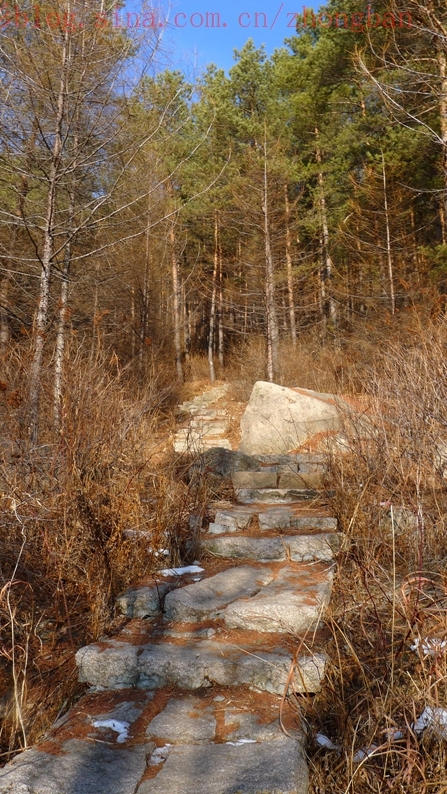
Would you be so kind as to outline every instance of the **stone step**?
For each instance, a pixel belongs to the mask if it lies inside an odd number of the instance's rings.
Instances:
[[[200,410],[207,407],[211,404],[218,401],[220,399],[225,395],[228,389],[228,384],[224,384],[214,388],[197,396],[191,400],[185,401],[179,406],[179,410],[183,412],[191,412],[195,410]]]
[[[231,443],[228,439],[216,438],[210,438],[206,436],[201,437],[197,436],[195,439],[187,438],[174,439],[174,451],[181,454],[199,454],[213,448],[222,448],[230,450],[232,449]]]
[[[273,581],[261,588],[257,594],[249,598],[241,598],[228,605],[223,614],[224,623],[231,629],[243,629],[247,631],[300,634],[318,627],[325,610],[329,603],[332,588],[333,572],[331,567],[313,566],[291,568],[288,566],[281,569]]]
[[[285,503],[296,502],[302,500],[314,499],[319,495],[315,490],[305,489],[271,488],[241,488],[235,489],[236,497],[239,503],[255,503],[259,502],[274,503]]]
[[[244,566],[228,569],[201,581],[168,593],[165,600],[164,620],[176,623],[192,623],[222,619],[229,628],[239,628],[251,631],[280,633],[287,632],[302,633],[317,626],[321,618],[322,610],[329,602],[333,578],[332,567],[325,565],[288,565],[277,570],[270,566]]]
[[[148,756],[156,747],[144,736],[133,738],[133,727],[141,717],[153,693],[126,691],[122,693],[86,695],[74,708],[55,723],[45,738],[34,748],[27,750],[14,758],[12,762],[0,770],[0,794],[94,794],[134,794],[146,772]],[[94,724],[112,721],[129,724],[130,736]]]
[[[289,454],[254,454],[252,457],[262,465],[271,467],[273,466],[286,467],[292,465],[298,467],[296,470],[301,470],[301,466],[325,466],[327,463],[327,456],[322,454],[304,453],[291,453]]]
[[[292,708],[286,704],[282,714],[292,738],[285,737],[279,726],[280,697],[246,690],[215,690],[200,695],[160,691],[156,694],[127,689],[116,692],[88,693],[63,717],[54,724],[42,742],[35,748],[25,751],[0,771],[0,794],[7,794],[101,794],[178,794],[228,794],[229,788],[248,794],[275,794],[279,791],[291,794],[307,794],[308,774],[303,749],[305,738]]]
[[[262,587],[270,583],[275,578],[275,573],[272,568],[265,566],[243,566],[234,568],[230,568],[197,583],[190,584],[171,592],[166,596],[164,610],[165,621],[192,623],[203,620],[210,620],[220,617],[225,608],[236,599],[253,596],[259,592]]]
[[[193,420],[218,420],[222,419],[227,416],[227,412],[223,409],[205,408],[192,409],[191,413]]]
[[[318,653],[299,657],[293,673],[289,676],[294,654],[278,644],[274,650],[261,650],[259,644],[253,645],[246,643],[234,645],[227,641],[203,640],[189,640],[184,644],[177,642],[146,643],[142,645],[113,638],[81,648],[76,655],[80,681],[98,689],[114,689],[134,687],[145,690],[152,690],[172,686],[188,690],[198,689],[215,685],[230,687],[248,686],[280,696],[289,682],[296,692],[319,692],[325,669],[326,657]]]
[[[229,421],[219,420],[213,421],[205,419],[194,419],[189,423],[193,433],[197,433],[202,436],[205,435],[225,435],[229,426]]]
[[[325,561],[333,560],[334,554],[338,549],[340,540],[339,534],[334,532],[268,537],[256,537],[231,534],[225,534],[226,528],[216,524],[211,524],[209,532],[213,537],[203,537],[201,541],[201,548],[219,557],[263,561],[280,561],[291,560],[296,562]]]
[[[165,597],[170,591],[176,587],[175,582],[160,582],[153,585],[137,585],[130,588],[116,599],[117,611],[121,614],[130,618],[151,618],[157,616],[162,610]]]
[[[170,749],[162,768],[156,778],[141,783],[136,794],[246,794],[305,794],[308,790],[308,770],[302,747],[292,739],[284,736],[271,742],[254,742],[233,746],[229,744],[195,745],[185,745],[175,746]]]
[[[236,472],[232,473],[231,478],[233,486],[236,490],[243,489],[295,489],[300,491],[305,490],[317,490],[323,487],[324,483],[324,471],[318,471],[306,473],[288,471],[270,471],[269,469],[259,472]]]
[[[235,532],[247,528],[253,519],[257,519],[260,530],[281,529],[296,529],[304,532],[310,530],[333,531],[337,529],[337,520],[320,509],[305,508],[303,502],[284,504],[256,504],[234,505],[230,507],[216,510],[214,524],[225,527],[227,532]]]
[[[146,727],[146,738],[159,742],[169,743],[170,746],[180,744],[194,744],[207,745],[212,742],[239,742],[249,741],[258,742],[273,741],[284,737],[279,723],[280,697],[243,689],[229,692],[224,689],[217,690],[213,688],[212,692],[206,690],[199,695],[179,692],[168,700],[165,707],[160,709]],[[289,705],[282,714],[287,722],[289,731],[297,741],[304,741],[305,736],[296,714]]]

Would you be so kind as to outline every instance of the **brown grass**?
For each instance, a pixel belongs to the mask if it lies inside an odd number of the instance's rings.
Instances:
[[[447,499],[441,452],[447,430],[446,323],[415,330],[410,341],[384,345],[379,367],[372,369],[364,385],[375,418],[369,433],[355,422],[346,428],[350,451],[332,456],[329,483],[335,490],[333,503],[344,537],[332,603],[327,623],[332,635],[327,648],[331,660],[324,689],[314,700],[307,714],[314,734],[320,731],[341,747],[339,752],[324,749],[311,741],[312,793],[336,794],[384,792],[416,794],[445,791],[446,742],[429,731],[420,737],[410,728],[426,706],[447,708],[447,649],[438,643],[447,637],[447,538],[445,530]],[[433,655],[410,649],[412,643],[434,637]],[[359,763],[354,761],[356,751],[375,745],[373,754]],[[400,741],[390,741],[394,728],[403,731]]]
[[[92,362],[78,357],[68,371],[63,432],[56,439],[44,417],[47,407],[44,396],[41,436],[43,443],[37,448],[31,448],[25,434],[21,413],[24,400],[11,403],[17,360],[11,360],[7,387],[0,395],[4,431],[1,440],[0,483],[1,519],[0,615],[2,639],[0,654],[0,706],[3,723],[0,732],[0,760],[5,761],[16,751],[35,742],[59,713],[63,712],[81,692],[74,665],[74,652],[81,646],[100,637],[112,622],[115,598],[128,584],[160,567],[179,563],[189,529],[189,513],[195,510],[204,493],[192,491],[181,474],[185,464],[174,455],[167,441],[172,425],[172,407],[181,395],[161,378],[142,388],[132,384],[126,374],[109,367],[107,359]]]
[[[445,322],[421,328],[415,318],[405,333],[384,335],[382,329],[364,329],[364,333],[322,345],[315,336],[300,337],[295,352],[287,341],[282,343],[282,382],[287,385],[362,396],[371,424],[345,422],[349,452],[330,453],[329,487],[335,491],[330,507],[338,516],[343,538],[331,607],[327,617],[328,674],[321,694],[301,700],[310,729],[309,750],[312,794],[362,794],[372,792],[445,794],[446,743],[432,734],[418,737],[410,727],[426,706],[447,707],[447,654],[438,646],[432,656],[410,649],[415,640],[447,637],[447,501],[443,444],[447,444],[447,330]],[[78,359],[69,370],[63,435],[54,440],[47,417],[40,449],[30,449],[25,436],[23,380],[28,363],[15,353],[0,383],[0,409],[3,421],[0,473],[1,522],[0,615],[2,634],[0,657],[0,709],[5,719],[1,733],[1,761],[38,739],[59,713],[63,713],[81,692],[73,662],[76,649],[113,628],[113,598],[128,585],[160,568],[160,550],[169,549],[168,565],[183,560],[190,512],[203,512],[210,495],[203,488],[193,493],[183,477],[185,463],[168,450],[166,442],[173,428],[173,404],[208,387],[205,359],[193,360],[191,374],[197,382],[182,392],[173,388],[170,369],[143,389],[105,359],[94,363]],[[231,356],[225,373],[237,401],[247,400],[254,381],[264,377],[264,340],[254,337]],[[321,731],[341,748],[338,752],[319,747],[313,739]],[[375,745],[375,751],[360,763],[353,761],[357,750]],[[390,742],[393,729],[401,729],[404,738]]]

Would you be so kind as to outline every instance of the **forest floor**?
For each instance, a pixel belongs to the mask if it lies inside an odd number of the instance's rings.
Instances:
[[[312,727],[308,746],[312,794],[360,794],[375,791],[439,794],[445,790],[445,728],[418,734],[414,727],[426,710],[447,708],[447,555],[445,462],[447,385],[444,373],[445,331],[425,329],[412,343],[389,350],[381,365],[362,378],[351,373],[354,390],[376,418],[376,434],[366,442],[352,427],[349,454],[327,457],[332,492],[329,503],[343,534],[330,612],[326,618],[331,658],[323,691],[306,702],[307,719]],[[128,399],[121,383],[107,394],[108,403],[78,397],[79,425],[69,426],[65,445],[45,446],[34,456],[15,443],[2,449],[2,571],[1,612],[3,643],[0,657],[2,730],[0,759],[6,763],[18,750],[34,744],[53,721],[79,698],[85,688],[77,683],[74,652],[113,629],[115,596],[160,565],[160,551],[167,549],[166,565],[184,560],[190,513],[199,513],[212,498],[228,498],[228,492],[210,493],[204,483],[194,492],[185,479],[185,462],[171,450],[178,419],[175,405],[200,393],[211,384],[201,372],[168,402]],[[233,369],[231,390],[222,402],[231,419],[229,435],[232,445],[237,446],[239,420],[251,390],[256,355],[245,357],[246,380]],[[322,380],[314,380],[302,357],[288,383],[327,391],[331,387],[323,359],[315,361],[315,369],[321,368]],[[134,530],[151,533],[151,548],[131,537]],[[332,750],[315,740],[320,732],[335,746]],[[355,761],[357,752],[367,749],[362,762]]]

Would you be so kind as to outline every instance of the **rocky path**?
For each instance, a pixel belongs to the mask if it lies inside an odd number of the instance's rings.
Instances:
[[[314,693],[320,688],[327,660],[318,650],[319,626],[330,597],[338,536],[335,519],[329,515],[319,497],[324,471],[324,460],[316,455],[260,455],[249,458],[227,451],[221,437],[226,433],[227,416],[209,407],[223,395],[214,389],[181,407],[191,414],[188,427],[173,440],[177,450],[196,445],[196,452],[217,445],[216,455],[230,470],[237,503],[217,503],[212,511],[214,520],[201,529],[202,560],[189,568],[161,572],[152,580],[138,584],[118,599],[118,608],[127,619],[118,635],[78,650],[77,657],[80,679],[90,685],[90,690],[67,715],[57,722],[38,747],[24,752],[0,772],[0,794],[140,794],[306,794],[308,787],[305,741],[299,718],[299,693]]]
[[[229,428],[229,419],[227,411],[223,408],[209,407],[219,401],[228,392],[228,384],[222,384],[204,392],[179,406],[179,413],[188,415],[188,423],[176,432],[174,440],[174,450],[179,453],[199,454],[213,447],[231,449],[231,443],[225,436]]]

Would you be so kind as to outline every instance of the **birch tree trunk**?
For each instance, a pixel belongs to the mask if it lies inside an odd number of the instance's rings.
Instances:
[[[441,82],[439,95],[440,117],[440,122],[442,149],[443,190],[443,210],[444,226],[447,215],[447,62],[445,50],[445,40],[437,36],[437,57],[439,74]],[[445,237],[445,233],[443,229],[443,237]]]
[[[10,338],[10,332],[8,315],[9,299],[10,274],[8,270],[0,283],[0,356],[3,361],[6,354]]]
[[[54,417],[54,425],[56,432],[62,431],[62,422],[63,418],[62,411],[64,360],[66,334],[68,315],[68,306],[69,284],[71,260],[72,240],[71,238],[67,240],[64,256],[64,264],[62,272],[59,311],[59,317],[56,335],[55,358],[54,393],[53,409]],[[75,196],[73,187],[70,197],[69,210],[69,236],[72,232],[74,212],[74,206]]]
[[[266,276],[265,285],[267,324],[267,373],[269,381],[272,382],[278,370],[278,358],[279,336],[277,316],[275,302],[274,269],[270,238],[268,198],[267,146],[266,135],[266,126],[264,123],[264,150],[263,154],[264,166],[262,200],[262,209],[264,224],[265,262],[265,272]]]
[[[4,362],[10,340],[9,311],[9,305],[10,301],[9,292],[11,283],[12,271],[10,265],[10,261],[5,268],[5,273],[0,282],[0,357],[2,362]],[[15,225],[11,234],[10,247],[10,257],[12,260],[16,243],[17,235],[17,228]]]
[[[56,206],[57,180],[61,161],[62,147],[62,126],[67,94],[67,75],[69,60],[69,31],[66,29],[62,48],[61,67],[61,75],[57,100],[57,106],[54,133],[54,141],[52,149],[48,178],[46,214],[43,233],[43,252],[41,262],[40,293],[33,333],[34,341],[34,350],[30,372],[29,401],[29,427],[30,437],[33,443],[38,443],[39,427],[39,413],[43,356],[44,347],[48,328],[48,317],[54,243],[54,219]]]
[[[172,276],[173,298],[173,313],[174,335],[174,343],[175,361],[177,376],[179,381],[183,381],[183,377],[182,354],[180,329],[181,325],[180,310],[180,303],[181,297],[180,290],[178,261],[175,246],[175,236],[174,225],[172,225],[170,233],[171,247],[171,262]]]
[[[218,359],[220,368],[222,369],[224,365],[224,338],[223,315],[224,308],[223,305],[223,284],[222,261],[222,253],[220,245],[218,250],[219,260],[219,292],[218,315]]]
[[[395,296],[393,272],[393,266],[391,248],[391,242],[389,218],[388,208],[387,187],[385,166],[384,155],[382,150],[382,174],[383,184],[384,206],[385,219],[386,239],[386,246],[387,262],[389,286],[390,294],[389,292],[391,314],[395,315]]]
[[[316,150],[316,160],[319,167],[318,174],[320,213],[322,231],[323,247],[324,268],[322,278],[324,285],[325,300],[327,301],[329,319],[330,319],[333,327],[335,328],[337,324],[337,314],[336,307],[332,292],[332,274],[333,266],[330,251],[330,245],[325,192],[324,177],[322,169],[322,159],[320,147],[318,142],[319,132],[316,127],[315,132],[317,141]]]
[[[139,343],[139,365],[140,373],[143,373],[143,356],[147,337],[148,323],[149,280],[149,277],[151,261],[150,242],[150,217],[148,212],[145,240],[145,264],[143,282],[140,334]]]
[[[208,348],[208,358],[211,384],[215,382],[215,373],[213,353],[214,345],[215,325],[216,303],[217,284],[218,262],[218,220],[217,213],[215,213],[214,224],[214,258],[213,267],[212,290],[209,325]]]
[[[289,303],[289,311],[292,345],[295,350],[296,347],[296,320],[294,302],[292,265],[291,246],[290,213],[290,209],[288,197],[288,188],[287,183],[284,186],[286,219],[286,254],[287,276],[287,283]]]

